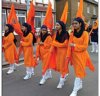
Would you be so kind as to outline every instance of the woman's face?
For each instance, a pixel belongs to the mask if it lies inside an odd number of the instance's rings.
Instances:
[[[82,24],[77,21],[73,21],[72,26],[73,24],[74,29],[78,30],[79,28],[80,30],[81,25]]]
[[[62,28],[60,24],[58,23],[56,23],[56,27],[55,25],[57,31],[58,31]]]
[[[8,26],[5,26],[5,30],[6,32],[10,29],[9,28]]]
[[[46,34],[47,30],[46,28],[42,28],[42,30],[41,28],[42,34]]]
[[[24,33],[25,32],[27,31],[27,28],[24,26],[22,26],[21,29]]]

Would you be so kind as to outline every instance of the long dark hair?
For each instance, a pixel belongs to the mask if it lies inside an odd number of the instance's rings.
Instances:
[[[33,42],[33,46],[36,41],[35,35],[32,33],[32,30],[31,25],[30,25],[27,23],[23,23],[22,26],[25,26],[27,28],[27,32],[23,32],[23,36],[26,37],[30,32],[33,36],[33,41],[32,44]]]
[[[35,34],[31,32],[33,35],[33,42],[32,42],[34,46],[34,43],[36,43],[36,39]]]
[[[44,40],[51,34],[48,34],[48,31],[45,31],[47,32],[43,35],[41,30],[40,37],[42,42],[46,41]],[[47,30],[47,26],[46,25],[42,25],[41,29],[45,28]]]
[[[76,18],[75,17],[73,21],[77,21],[77,22],[81,23],[81,29],[78,33],[77,31],[78,30],[74,29],[74,36],[78,38],[80,38],[83,33],[85,29],[85,24],[83,20],[79,17]]]
[[[7,33],[6,30],[4,34],[5,37],[9,35],[11,33],[13,33],[14,29],[12,25],[10,24],[8,24],[4,25],[8,27]]]
[[[67,31],[66,32],[66,27],[64,23],[61,21],[57,21],[57,23],[59,23],[61,25],[62,29],[62,31],[60,35],[58,31],[56,34],[56,38],[55,38],[58,42],[62,43],[67,39],[69,39],[69,35]]]
[[[27,23],[24,23],[21,25],[27,28],[26,32],[23,32],[23,36],[26,37],[32,30],[31,26]]]
[[[5,37],[9,35],[9,34],[14,32],[14,29],[12,25],[10,24],[8,24],[4,25],[8,27],[7,33],[6,30],[4,35]],[[14,34],[14,44],[16,45],[17,40]]]

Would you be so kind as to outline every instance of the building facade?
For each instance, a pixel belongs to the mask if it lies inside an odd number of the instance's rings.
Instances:
[[[26,21],[27,13],[27,9],[29,9],[30,3],[31,0],[2,0],[2,30],[4,34],[4,27],[6,23],[6,21],[10,11],[11,5],[13,3],[15,7],[16,13],[20,24],[21,24]],[[34,24],[35,22],[35,28],[38,29],[40,28],[43,23],[43,21],[45,17],[46,12],[48,4],[48,0],[33,0],[33,2],[35,6],[35,19]],[[52,3],[53,17],[55,20],[55,15],[54,2],[53,1],[55,0],[51,0]]]
[[[2,30],[4,34],[4,26],[6,23],[7,16],[9,15],[10,7],[11,9],[11,4],[14,3],[15,8],[18,19],[20,23],[21,24],[26,21],[27,13],[28,8],[29,10],[30,1],[32,0],[2,0]],[[93,23],[98,17],[98,2],[97,2],[94,0],[84,0],[84,4],[83,7],[84,5],[83,12],[84,17],[85,15],[86,21],[87,22],[90,24],[94,24]],[[38,30],[41,26],[43,24],[43,20],[44,20],[48,4],[48,2],[49,0],[33,0],[33,2],[35,6],[35,28]],[[64,8],[65,4],[67,0],[50,0],[52,2],[52,6],[53,12],[54,22],[55,22],[60,19]],[[79,3],[80,0],[68,0],[68,15],[67,24],[65,25],[70,26],[73,19],[74,17],[75,19],[76,14],[78,9]]]
[[[2,0],[2,36],[4,36],[4,27],[6,23],[7,19],[8,16],[11,8],[11,4],[13,3],[15,7],[17,18],[18,16],[18,20],[20,24],[24,23],[26,20],[27,14],[28,8],[29,10],[30,2],[32,0]],[[38,34],[39,30],[43,23],[46,13],[46,12],[48,5],[48,0],[33,0],[33,2],[35,6],[35,20],[34,20],[36,32],[38,32],[35,34]],[[54,21],[56,17],[55,15],[56,15],[55,13],[54,4],[54,0],[50,0],[52,4],[53,15]],[[15,36],[17,40],[17,41],[16,45],[19,46],[20,44],[20,36],[14,32]]]
[[[83,14],[85,18],[86,22],[88,22],[88,24],[93,24],[93,23],[98,17],[98,2],[97,2],[94,0],[82,0],[84,1],[83,6]],[[68,0],[68,7],[69,5],[68,10],[68,20],[66,25],[69,26],[70,26],[73,19],[74,17],[75,19],[76,14],[78,9],[79,3],[80,0]],[[56,19],[59,20],[63,11],[64,6],[66,2],[66,0],[55,0],[56,8]]]

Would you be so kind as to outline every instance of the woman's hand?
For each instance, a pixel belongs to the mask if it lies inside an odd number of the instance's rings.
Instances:
[[[69,44],[71,47],[75,47],[77,45],[75,43],[71,43]]]
[[[38,65],[39,63],[40,58],[38,57],[36,57],[35,60],[37,63]]]
[[[52,46],[50,49],[50,53],[52,53],[54,51],[54,47]]]
[[[24,41],[20,41],[21,45],[23,42]]]
[[[39,61],[39,57],[38,56],[37,61]]]
[[[41,45],[44,44],[42,41],[38,43]]]
[[[69,60],[69,56],[68,58],[66,55],[65,60]]]

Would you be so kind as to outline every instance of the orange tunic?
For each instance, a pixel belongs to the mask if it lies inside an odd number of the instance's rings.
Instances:
[[[70,59],[71,61],[71,63],[74,67],[76,77],[82,78],[85,77],[86,73],[85,70],[86,66],[89,67],[90,70],[94,71],[94,67],[90,59],[89,55],[87,51],[89,38],[88,32],[84,31],[81,37],[79,38],[78,38],[74,36],[73,37],[73,33],[71,33],[69,41],[69,45],[71,43],[75,43],[76,45],[73,49],[69,46],[68,48],[67,57],[68,57],[72,58]]]
[[[49,54],[52,41],[52,40],[51,36],[47,36],[47,37],[44,42],[44,44],[39,44],[37,47],[36,53],[36,57],[40,57],[40,58],[42,61],[42,72],[43,70],[46,65],[47,59]]]
[[[66,40],[62,43],[60,43],[54,39],[52,43],[51,51],[48,58],[47,64],[51,70],[52,69],[53,69],[61,73],[62,77],[64,77],[68,72],[69,74],[68,66],[66,65],[65,58],[67,54],[67,49],[66,51],[68,44],[68,40]],[[44,71],[45,72],[47,67],[46,67]]]
[[[33,46],[32,45],[33,37],[32,33],[29,33],[26,37],[22,37],[23,42],[21,44],[24,56],[24,63],[26,67],[35,67],[36,66],[36,62],[33,55]]]
[[[9,35],[5,37],[5,35],[3,39],[3,44],[4,52],[5,60],[10,64],[14,64],[16,62],[17,64],[18,60],[18,56],[16,47],[14,43],[14,37],[13,33],[10,33]]]
[[[56,65],[55,63],[56,67],[55,70],[61,73],[61,74],[64,78],[64,75],[68,73],[69,71],[68,66],[64,65],[67,63],[65,63],[65,59],[67,52],[67,50],[66,50],[68,46],[68,40],[66,40],[62,43],[60,43],[55,40],[54,40],[52,44],[56,54],[55,53],[56,58],[55,56],[56,62],[55,60]]]

